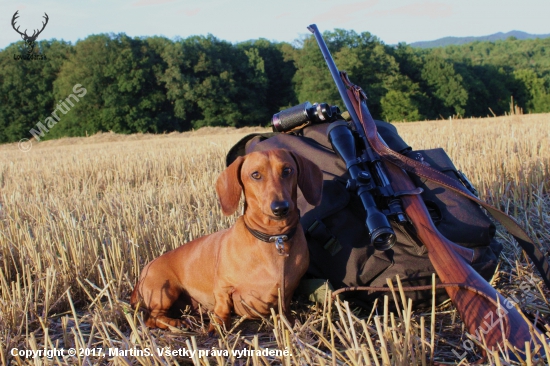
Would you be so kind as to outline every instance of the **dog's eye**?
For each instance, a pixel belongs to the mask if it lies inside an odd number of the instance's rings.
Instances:
[[[261,174],[258,172],[256,171],[252,173],[251,176],[253,179],[258,180],[261,178]]]
[[[293,170],[292,168],[288,167],[287,167],[283,169],[282,174],[283,177],[287,177],[292,174]]]

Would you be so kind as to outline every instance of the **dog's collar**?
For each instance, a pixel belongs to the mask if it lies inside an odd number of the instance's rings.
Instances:
[[[297,230],[297,227],[292,228],[288,233],[279,235],[272,235],[268,234],[252,229],[245,224],[245,226],[250,233],[256,238],[264,242],[269,243],[275,243],[275,247],[276,247],[280,255],[285,255],[284,250],[284,242],[289,240],[293,237]]]

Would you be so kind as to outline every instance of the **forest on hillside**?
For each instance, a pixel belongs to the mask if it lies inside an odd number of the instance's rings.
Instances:
[[[342,103],[313,36],[288,44],[261,39],[233,44],[208,35],[171,40],[163,37],[130,38],[124,34],[101,34],[90,36],[73,44],[56,40],[39,41],[34,52],[44,55],[46,59],[24,60],[16,58],[25,52],[23,42],[14,43],[0,51],[0,142],[11,142],[30,137],[30,130],[41,124],[50,131],[42,137],[82,136],[104,131],[122,133],[183,131],[208,126],[232,126],[267,125],[275,112],[308,100],[312,102],[327,102],[342,107]],[[509,112],[511,99],[527,113],[550,112],[550,39],[495,41],[428,49],[413,48],[405,44],[387,46],[372,34],[337,29],[323,34],[339,69],[347,71],[351,80],[366,90],[370,110],[375,118],[391,121],[412,121],[455,117],[477,117]]]
[[[461,45],[476,42],[492,42],[509,39],[516,40],[537,39],[550,38],[550,34],[531,34],[521,31],[514,30],[504,33],[500,32],[489,35],[483,36],[449,37],[445,37],[430,41],[419,41],[410,43],[410,46],[414,47],[427,48],[443,47],[451,45]]]

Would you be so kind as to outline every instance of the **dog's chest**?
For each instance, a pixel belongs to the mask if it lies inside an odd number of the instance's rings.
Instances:
[[[258,318],[257,313],[264,315],[268,315],[271,308],[277,308],[279,291],[280,285],[280,281],[273,281],[270,283],[264,280],[259,283],[236,287],[232,295],[232,296],[235,313],[241,316],[246,315],[252,318]],[[284,289],[288,291],[290,289]]]
[[[247,275],[247,281],[239,284],[233,287],[232,297],[235,313],[239,315],[246,315],[252,318],[258,318],[257,313],[264,315],[269,315],[272,308],[278,309],[278,299],[280,294],[288,300],[292,295],[300,279],[307,269],[307,257],[302,253],[294,253],[289,257],[285,257],[281,256],[271,263],[258,266],[254,269],[250,269]],[[282,298],[280,302],[284,303],[286,299]],[[284,282],[284,289],[279,290]]]

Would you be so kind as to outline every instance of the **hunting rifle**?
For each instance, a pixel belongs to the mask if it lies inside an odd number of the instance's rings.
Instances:
[[[438,232],[419,193],[418,189],[407,174],[405,170],[430,179],[480,204],[485,208],[490,207],[490,212],[506,225],[511,233],[510,224],[500,216],[505,214],[479,200],[453,179],[430,168],[417,161],[408,158],[389,149],[378,133],[373,119],[366,104],[366,96],[362,89],[350,82],[346,73],[338,70],[326,45],[316,25],[312,24],[308,28],[314,35],[352,121],[352,127],[364,145],[364,149],[361,153],[350,156],[350,152],[355,149],[353,136],[344,122],[334,122],[329,128],[329,138],[338,155],[343,159],[353,180],[358,180],[350,169],[366,161],[375,164],[369,172],[380,176],[366,177],[379,182],[386,180],[390,183],[393,196],[399,200],[407,220],[411,222],[420,241],[426,246],[430,260],[453,303],[456,307],[470,334],[475,336],[481,344],[485,343],[489,349],[505,351],[513,346],[511,358],[525,358],[526,352],[530,352],[535,343],[546,342],[543,335],[518,312],[513,304],[497,292],[490,284],[468,265],[463,257],[466,253],[456,253],[461,247],[448,240]],[[525,241],[524,234],[530,240],[525,232],[514,229],[515,237]],[[383,237],[390,241],[391,234],[386,227]],[[544,356],[544,347],[540,352]],[[369,154],[371,159],[365,159]],[[495,210],[501,213],[495,215]]]

